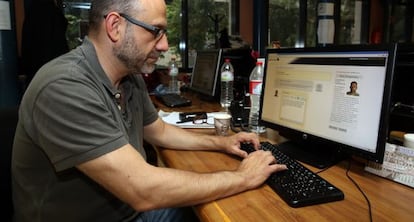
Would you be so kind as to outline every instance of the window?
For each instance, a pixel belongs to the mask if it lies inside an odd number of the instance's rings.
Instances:
[[[318,6],[319,0],[269,0],[269,41],[278,40],[282,47],[308,47],[317,46]],[[367,37],[368,18],[362,17],[362,11],[368,11],[367,4],[363,4],[362,0],[331,0],[326,2],[332,3],[333,17],[335,24],[335,35],[333,44],[359,44],[367,41]]]
[[[167,20],[168,18],[168,38],[170,46],[170,50],[165,56],[167,57],[171,54],[175,54],[180,58],[181,66],[185,69],[192,68],[197,50],[216,48],[220,47],[220,37],[223,33],[231,35],[238,34],[236,33],[232,33],[235,28],[231,26],[236,23],[232,11],[234,11],[234,7],[236,4],[234,0],[170,0],[172,1],[167,1],[168,5]]]
[[[341,1],[340,12],[341,16],[340,17],[340,24],[339,26],[340,30],[340,34],[338,40],[338,44],[357,44],[361,43],[360,35],[361,19],[361,13],[362,1],[348,0],[344,0],[346,1]]]
[[[299,16],[299,1],[295,0],[269,0],[269,21],[268,25],[269,31],[269,45],[274,41],[279,41],[282,47],[293,47],[296,45],[298,38],[298,32],[300,23]]]
[[[384,40],[387,42],[414,42],[414,1],[402,0],[394,0],[386,6],[386,11],[385,16],[389,18],[384,31],[386,35]]]
[[[159,66],[165,66],[172,54],[176,55],[180,66],[185,70],[191,69],[193,65],[196,51],[198,50],[217,47],[219,43],[220,31],[227,30],[232,47],[236,47],[246,45],[243,39],[239,37],[239,18],[240,6],[239,0],[166,0],[167,5],[168,35],[170,49],[159,61]],[[384,6],[377,1],[369,0],[328,0],[334,3],[335,36],[334,44],[360,44],[369,43],[370,9],[375,8],[388,10],[385,16],[381,16],[381,20],[388,16],[393,19],[391,24],[387,24],[384,36],[383,42],[396,41],[408,41],[414,37],[412,13],[413,4],[406,0],[393,1],[393,7]],[[270,47],[273,40],[278,41],[282,47],[308,47],[317,46],[317,29],[318,19],[317,15],[318,5],[322,0],[265,0],[266,4],[262,10],[267,10],[268,13],[260,13],[253,6],[252,11],[252,20],[256,17],[266,14],[268,26],[262,29],[253,31],[253,48],[264,46]],[[68,0],[64,2],[66,15],[69,19],[68,38],[72,47],[80,43],[87,29],[87,17],[90,1]],[[379,26],[383,26],[382,22],[374,21]],[[260,1],[251,0],[255,5]]]
[[[232,36],[237,36],[237,18],[234,14],[235,8],[238,4],[238,0],[167,0],[168,40],[169,40],[170,50],[162,56],[158,63],[161,66],[166,66],[172,54],[177,57],[179,65],[186,69],[191,68],[194,62],[195,51],[204,49],[215,48],[219,43],[220,32],[225,31]],[[90,7],[90,1],[68,0],[63,3],[65,15],[69,22],[67,36],[71,48],[74,48],[80,44],[87,31],[87,27],[88,11]],[[235,41],[237,43],[241,41],[236,38]]]
[[[306,24],[306,34],[303,38],[305,39],[305,46],[316,46],[316,38],[317,18],[316,14],[317,10],[317,1],[315,0],[310,0],[307,5],[306,8],[306,17],[307,15]]]
[[[65,1],[63,4],[64,13],[66,18],[68,21],[68,25],[66,33],[67,38],[68,42],[69,48],[72,49],[81,44],[84,37],[87,33],[88,25],[88,15],[91,4],[87,1],[83,2],[77,1],[76,2],[72,1]]]

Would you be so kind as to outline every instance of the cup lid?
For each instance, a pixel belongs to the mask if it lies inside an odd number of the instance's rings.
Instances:
[[[219,119],[227,119],[231,118],[231,115],[227,113],[216,113],[214,116],[214,118]]]

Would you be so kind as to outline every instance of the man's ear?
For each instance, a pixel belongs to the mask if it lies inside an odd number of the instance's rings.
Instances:
[[[122,21],[120,15],[114,12],[113,13],[109,13],[106,17],[105,15],[105,29],[108,36],[113,42],[117,42],[120,39],[121,27],[122,29],[121,22]]]

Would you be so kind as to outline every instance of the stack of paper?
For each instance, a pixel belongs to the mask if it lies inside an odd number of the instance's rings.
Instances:
[[[409,148],[388,143],[387,142],[383,165],[376,163],[370,161],[365,168],[365,170],[372,173],[409,186],[414,188],[414,149]]]

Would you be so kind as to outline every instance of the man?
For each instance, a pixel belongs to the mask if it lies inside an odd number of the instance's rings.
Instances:
[[[239,148],[241,142],[251,142],[257,148],[259,144],[256,134],[241,133],[228,137],[197,134],[166,124],[158,117],[157,112],[150,100],[143,80],[139,73],[151,73],[160,54],[169,48],[165,32],[166,24],[166,7],[163,0],[98,0],[91,3],[89,32],[82,46],[50,62],[41,68],[29,86],[21,103],[18,127],[16,131],[12,161],[13,196],[16,221],[184,221],[181,209],[176,207],[189,206],[221,198],[254,188],[262,184],[270,174],[287,168],[283,165],[274,164],[276,159],[268,152],[258,151],[248,155]],[[244,158],[237,170],[203,174],[159,167],[148,164],[143,146],[143,139],[153,144],[174,149],[218,150]]]
[[[352,81],[350,84],[350,91],[349,91],[345,94],[355,96],[359,96],[359,93],[357,93],[357,83],[356,81]]]

